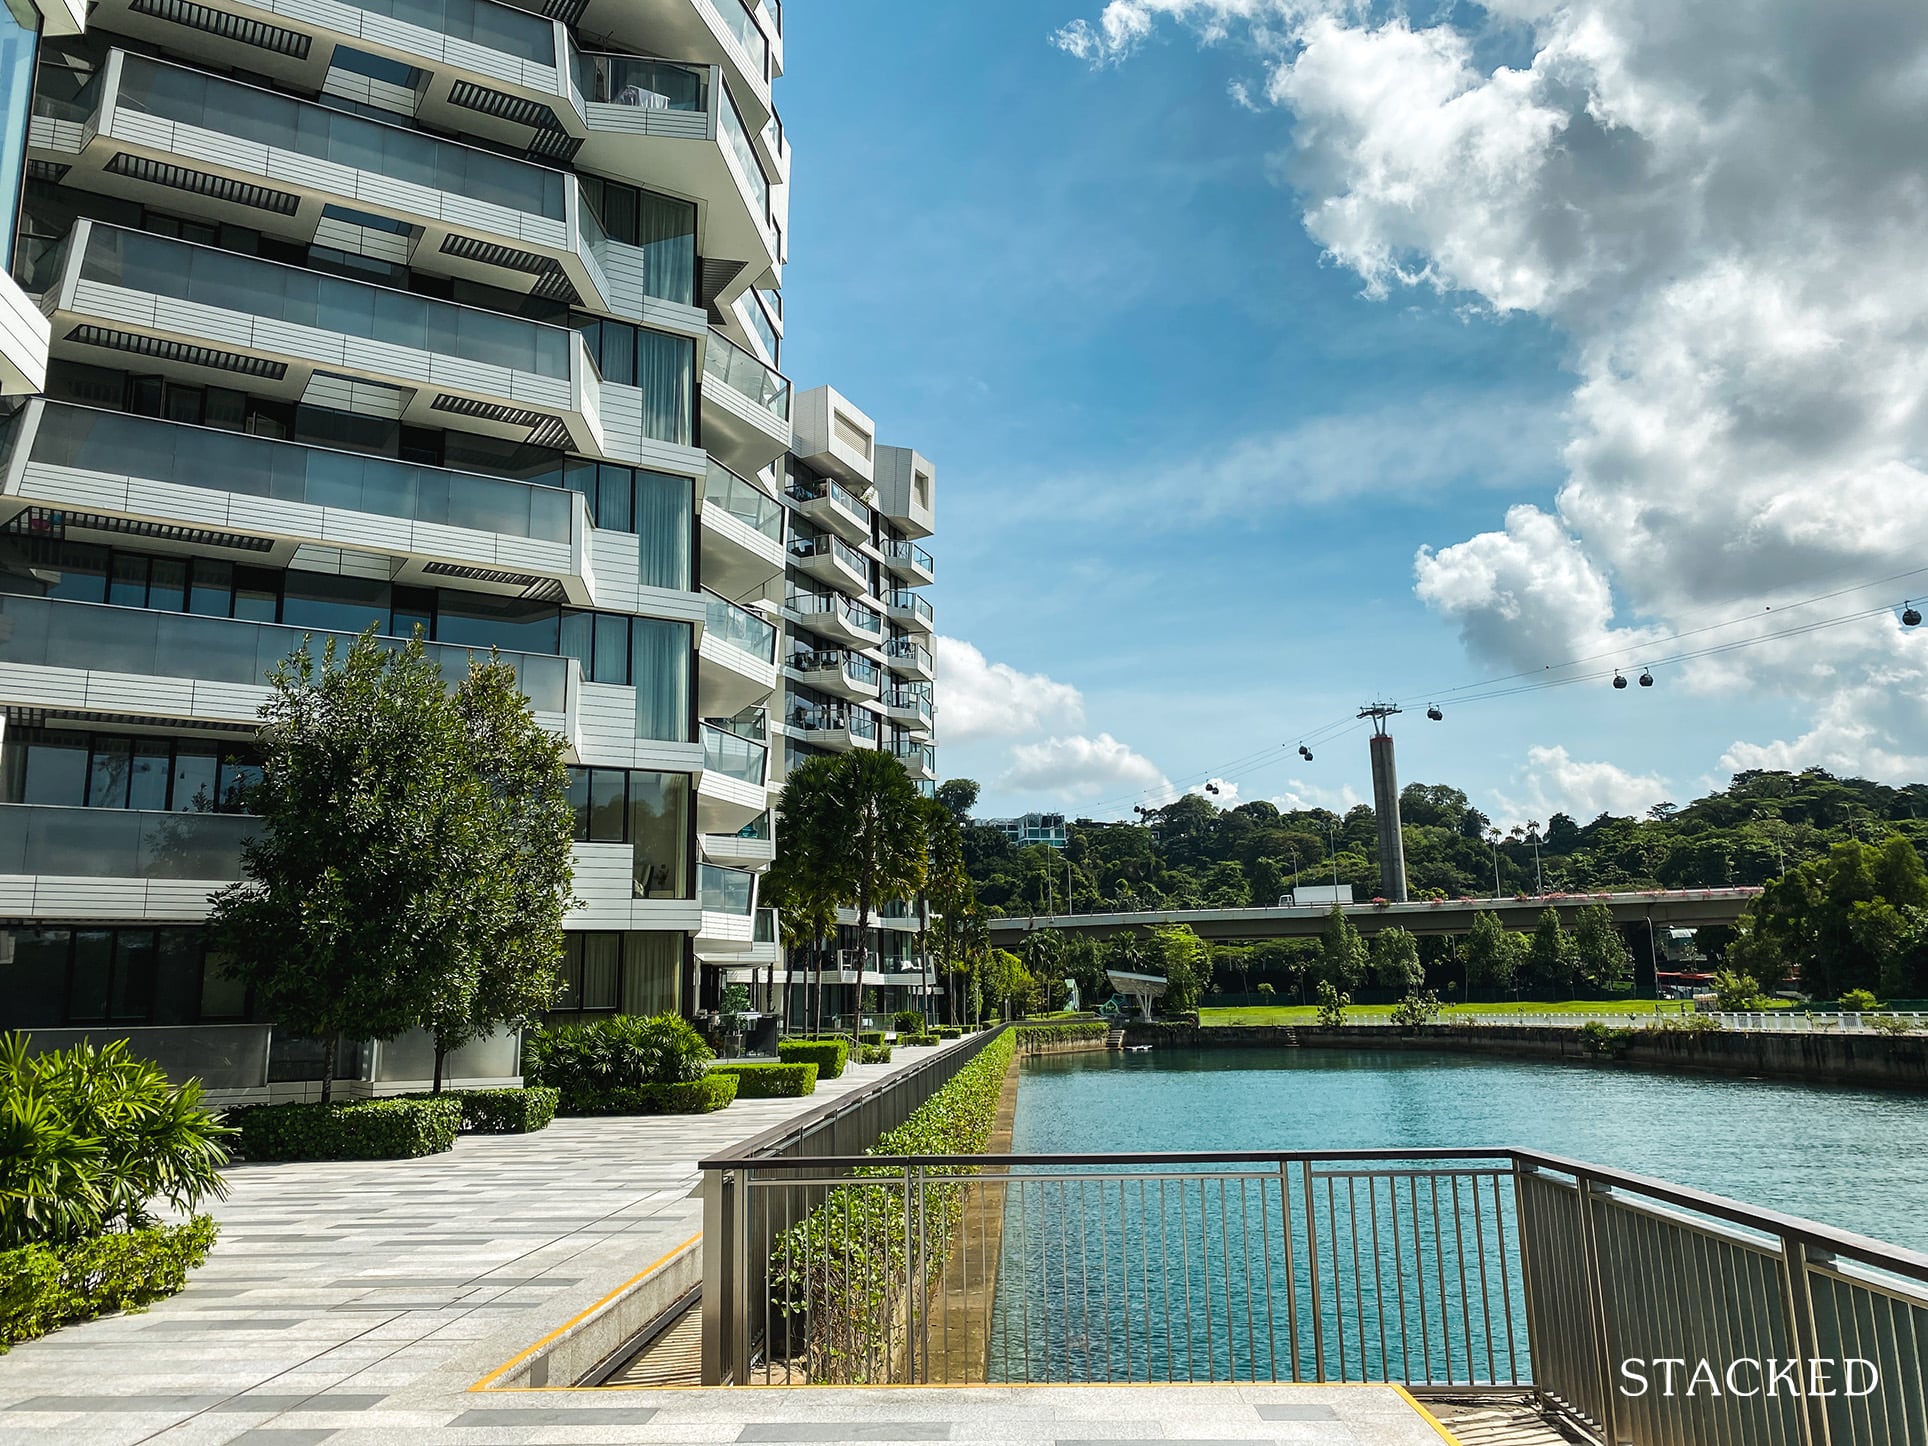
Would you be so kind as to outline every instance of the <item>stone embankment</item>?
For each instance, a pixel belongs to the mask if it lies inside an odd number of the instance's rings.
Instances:
[[[1702,1031],[1633,1028],[1591,1034],[1578,1028],[1440,1024],[1416,1028],[1355,1024],[1338,1029],[1257,1025],[1202,1028],[1194,1025],[1134,1023],[1128,1029],[1129,1042],[1169,1048],[1287,1048],[1293,1041],[1307,1049],[1447,1051],[1687,1072],[1748,1076],[1817,1084],[1852,1085],[1928,1091],[1928,1035],[1891,1036],[1859,1033],[1783,1033],[1732,1030]]]

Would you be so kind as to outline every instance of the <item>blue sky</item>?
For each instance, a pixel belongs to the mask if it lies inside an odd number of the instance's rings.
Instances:
[[[1521,502],[1551,513],[1574,465],[1562,448],[1602,428],[1573,416],[1588,322],[1550,302],[1515,303],[1497,282],[1404,286],[1370,296],[1358,265],[1307,233],[1307,207],[1357,184],[1309,174],[1333,158],[1298,133],[1311,116],[1329,131],[1337,103],[1239,104],[1235,85],[1261,96],[1281,54],[1235,36],[1213,43],[1166,21],[1118,63],[1090,66],[1052,42],[1057,28],[1100,11],[1082,0],[840,1],[786,6],[787,73],[777,92],[794,147],[785,370],[801,387],[830,381],[878,420],[882,441],[915,446],[938,464],[939,503],[940,759],[944,775],[979,778],[987,813],[1055,806],[1116,816],[1161,784],[1226,778],[1241,797],[1341,803],[1369,793],[1363,736],[1353,733],[1298,759],[1299,738],[1381,694],[1415,700],[1526,664],[1587,655],[1602,636],[1618,661],[1638,666],[1647,633],[1754,609],[1748,585],[1686,599],[1665,592],[1693,560],[1666,556],[1630,591],[1641,565],[1563,516],[1597,573],[1617,590],[1591,628],[1535,634],[1535,616],[1564,617],[1558,569],[1477,605],[1415,596],[1414,555],[1494,533]],[[1505,818],[1684,800],[1725,779],[1731,762],[1831,761],[1800,691],[1662,672],[1661,687],[1615,693],[1598,682],[1449,709],[1439,725],[1414,714],[1399,729],[1402,777],[1456,783]],[[1420,237],[1445,257],[1462,255],[1449,236]],[[1153,12],[1196,0],[1146,0]],[[1479,572],[1468,556],[1452,587]]]

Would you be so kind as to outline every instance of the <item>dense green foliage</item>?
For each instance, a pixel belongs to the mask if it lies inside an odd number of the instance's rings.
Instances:
[[[1928,996],[1928,872],[1916,847],[1898,833],[1877,846],[1850,840],[1835,844],[1824,857],[1807,862],[1769,885],[1750,911],[1749,927],[1731,950],[1737,964],[1771,987],[1798,967],[1805,992],[1820,998],[1834,997],[1848,989],[1866,989],[1888,999]]]
[[[808,1063],[816,1065],[818,1079],[835,1079],[840,1077],[848,1061],[850,1046],[848,1041],[841,1039],[787,1039],[780,1042],[778,1048],[779,1061],[787,1064]]]
[[[714,1055],[695,1027],[674,1013],[647,1017],[616,1015],[607,1018],[533,1031],[524,1044],[524,1080],[562,1090],[566,1114],[570,1094],[642,1085],[685,1082],[701,1078]]]
[[[800,1333],[807,1308],[811,1335],[802,1342],[812,1382],[860,1383],[886,1378],[904,1286],[913,1269],[904,1249],[907,1237],[923,1241],[921,1289],[937,1280],[950,1251],[965,1189],[958,1183],[930,1183],[909,1196],[902,1185],[881,1184],[840,1187],[804,1219],[778,1237],[772,1252],[770,1276],[775,1305]],[[994,1131],[999,1097],[1016,1052],[1016,1030],[1006,1030],[989,1042],[901,1126],[884,1134],[868,1153],[881,1156],[977,1154],[986,1148]],[[886,1182],[904,1178],[900,1167],[885,1165],[857,1172]]]
[[[1338,990],[1330,980],[1322,979],[1318,985],[1317,1018],[1323,1028],[1340,1028],[1346,1023],[1345,1010],[1353,1003],[1350,994]]]
[[[893,1048],[887,1044],[874,1044],[864,1043],[859,1046],[859,1062],[863,1064],[887,1064],[891,1062]]]
[[[744,1063],[711,1064],[708,1075],[730,1074],[738,1079],[736,1098],[796,1098],[813,1094],[817,1083],[818,1067],[814,1062]]]
[[[564,1094],[560,1113],[570,1116],[616,1116],[708,1113],[723,1109],[737,1097],[738,1079],[734,1074],[706,1074],[696,1079],[678,1082],[621,1086]]]
[[[915,1034],[925,1032],[925,1021],[921,1012],[916,1010],[903,1010],[895,1013],[893,1017],[893,1029],[898,1034]]]
[[[245,1106],[228,1111],[228,1120],[239,1127],[239,1154],[249,1161],[358,1160],[412,1158],[450,1150],[463,1123],[464,1105],[457,1095]]]
[[[173,1086],[157,1065],[136,1057],[125,1039],[97,1047],[84,1041],[66,1049],[30,1055],[26,1035],[0,1035],[0,1249],[43,1244],[66,1247],[90,1237],[151,1225],[150,1207],[161,1202],[188,1214],[206,1197],[226,1194],[220,1171],[227,1162],[230,1132],[202,1104],[199,1081]]]
[[[204,1262],[218,1233],[214,1222],[204,1215],[181,1224],[113,1231],[67,1245],[28,1244],[0,1252],[0,1351],[63,1326],[113,1311],[137,1309],[178,1292],[185,1284],[188,1271]]]
[[[1111,1026],[1104,1021],[1082,1021],[1058,1024],[1021,1024],[1014,1027],[1020,1052],[1062,1043],[1102,1041],[1108,1037]]]
[[[874,1046],[881,1046],[887,1042],[887,1032],[880,1030],[861,1031],[858,1036],[859,1045]]]
[[[461,1106],[463,1132],[479,1134],[533,1133],[546,1127],[557,1114],[561,1093],[553,1088],[529,1086],[522,1088],[477,1089],[442,1092],[446,1097],[456,1100]],[[408,1099],[430,1099],[438,1096],[425,1094],[399,1096]]]
[[[453,693],[419,638],[398,648],[368,630],[339,658],[332,639],[318,659],[305,647],[276,667],[257,733],[262,773],[247,798],[262,827],[243,847],[244,879],[214,897],[209,939],[266,1013],[285,1029],[325,1041],[322,1100],[331,1096],[337,1045],[342,1038],[390,1039],[417,1025],[432,1031],[440,1054],[503,1024],[521,1024],[548,1004],[557,987],[562,915],[570,899],[572,818],[560,742],[539,730],[506,665],[475,663]]]

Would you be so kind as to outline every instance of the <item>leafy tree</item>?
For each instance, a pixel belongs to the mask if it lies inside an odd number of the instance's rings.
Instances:
[[[391,1039],[425,1019],[452,979],[461,990],[479,933],[466,915],[476,896],[475,869],[500,858],[499,842],[486,839],[497,815],[484,801],[463,718],[419,638],[398,649],[378,642],[371,627],[340,658],[331,639],[319,660],[305,646],[274,669],[257,736],[263,771],[247,799],[262,828],[242,848],[244,879],[215,895],[209,921],[210,944],[229,959],[229,972],[253,989],[262,1009],[288,1031],[324,1041],[322,1099],[329,1100],[342,1038]]]
[[[466,757],[479,786],[474,803],[473,851],[460,952],[443,984],[428,1001],[420,1023],[435,1039],[434,1092],[441,1092],[447,1053],[500,1028],[530,1024],[553,1002],[561,986],[558,968],[564,946],[563,917],[572,904],[573,819],[563,741],[539,726],[508,665],[493,657],[487,664],[474,663],[452,698],[464,732]]]
[[[1317,1002],[1317,1015],[1320,1025],[1325,1028],[1340,1028],[1346,1023],[1345,1009],[1353,1002],[1349,993],[1338,990],[1330,979],[1321,979],[1318,985]]]
[[[1401,1000],[1393,1009],[1391,1017],[1394,1024],[1406,1027],[1422,1026],[1435,1022],[1443,1009],[1438,995],[1432,991],[1422,993],[1414,991]]]
[[[1834,844],[1822,859],[1808,861],[1768,886],[1749,909],[1749,932],[1800,966],[1803,988],[1816,997],[1829,997],[1850,988],[1884,989],[1893,994],[1910,994],[1928,982],[1928,928],[1924,928],[1924,911],[1928,911],[1928,874],[1914,845],[1897,834],[1877,847],[1850,839]]]
[[[1711,983],[1718,1009],[1728,1012],[1746,1012],[1762,1008],[1760,984],[1754,978],[1731,970],[1719,970],[1713,975]]]
[[[938,784],[935,790],[935,803],[943,809],[960,828],[968,821],[979,797],[980,787],[975,781],[967,778],[953,778]]]
[[[1322,978],[1335,986],[1354,987],[1366,978],[1369,952],[1360,935],[1340,905],[1335,904],[1329,913],[1322,937],[1318,969]]]
[[[1524,963],[1525,983],[1550,998],[1571,998],[1577,962],[1573,940],[1564,929],[1559,911],[1550,906],[1542,911],[1526,952]]]
[[[1379,931],[1370,949],[1373,984],[1400,997],[1412,995],[1425,980],[1417,941],[1411,933],[1396,925]]]
[[[1581,909],[1576,916],[1574,934],[1574,963],[1580,977],[1591,991],[1605,990],[1625,983],[1631,977],[1631,956],[1623,937],[1613,922],[1611,910],[1607,905],[1596,903]]]
[[[790,770],[776,804],[778,848],[760,889],[764,898],[778,909],[783,941],[791,955],[806,950],[814,967],[808,1022],[809,1033],[816,1035],[821,1028],[823,975],[836,926],[836,913],[849,882],[839,871],[845,860],[840,848],[841,800],[837,787],[841,755],[820,755],[798,762]]]
[[[1274,986],[1268,982],[1262,982],[1256,987],[1262,1004],[1268,1006],[1272,1004],[1276,992]]]
[[[1462,951],[1469,990],[1476,989],[1502,991],[1512,987],[1522,954],[1519,937],[1504,930],[1494,913],[1483,911],[1477,914],[1463,944]]]
[[[838,904],[856,909],[856,934],[865,951],[869,951],[875,907],[887,900],[912,898],[923,886],[927,865],[926,817],[922,800],[904,767],[892,754],[877,749],[860,749],[832,758],[829,787],[837,829],[828,839],[828,875],[838,885]]]
[[[965,864],[962,831],[957,814],[946,801],[941,796],[924,804],[927,857],[924,890],[937,931],[940,968],[948,972],[957,958],[964,923],[978,909],[975,888]],[[947,987],[946,997],[951,1023],[957,1023],[955,990]],[[950,780],[948,783],[970,784],[974,797],[975,785],[969,780]]]
[[[1185,1014],[1195,1009],[1209,976],[1203,944],[1188,925],[1158,927],[1150,935],[1145,956],[1150,972],[1163,973],[1167,982],[1163,1003],[1166,1013]]]

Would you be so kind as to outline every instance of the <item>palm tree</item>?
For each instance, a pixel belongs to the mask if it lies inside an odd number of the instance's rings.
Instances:
[[[827,877],[837,885],[838,902],[856,908],[858,943],[867,961],[875,906],[888,899],[912,899],[924,883],[927,870],[927,834],[925,804],[901,763],[890,753],[865,748],[836,758],[830,789],[837,826],[827,841]]]
[[[823,942],[835,932],[835,913],[848,892],[846,876],[840,872],[842,822],[839,777],[845,759],[829,755],[807,759],[791,769],[777,802],[777,853],[763,883],[763,895],[779,908],[785,948],[813,950],[814,982],[809,1024],[811,1034],[817,1033],[821,1022],[822,978],[826,952]]]
[[[925,889],[930,915],[937,919],[940,961],[947,970],[957,957],[961,924],[975,908],[975,891],[964,861],[961,829],[953,812],[936,800],[927,800],[924,809],[928,844]],[[948,1023],[957,1024],[955,988],[947,986]]]

